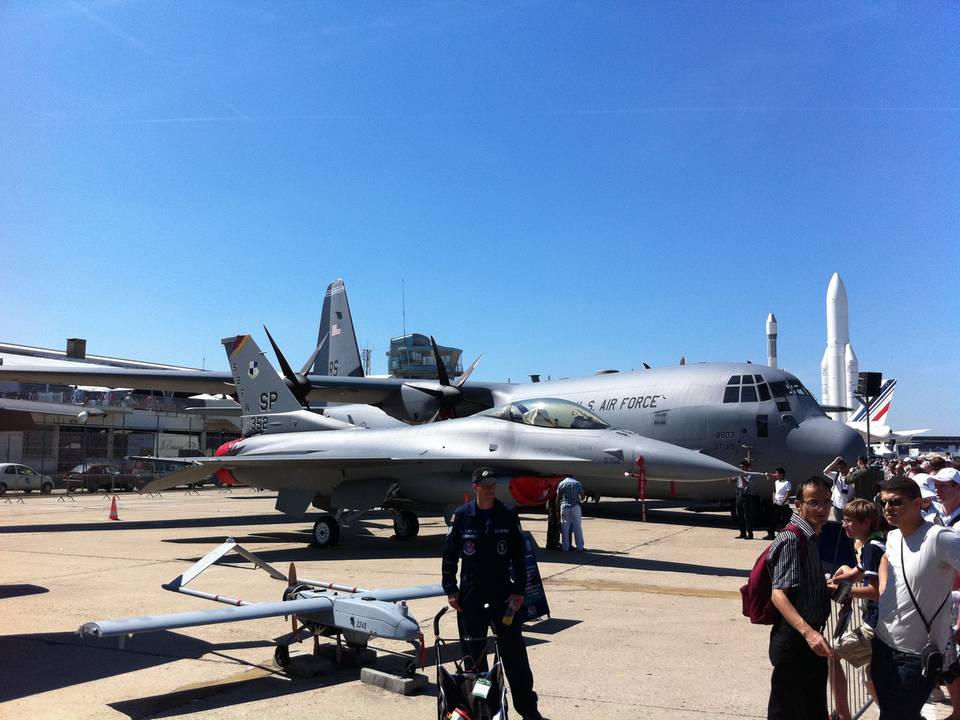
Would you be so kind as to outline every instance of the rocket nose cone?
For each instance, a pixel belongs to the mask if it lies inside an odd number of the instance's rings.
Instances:
[[[737,468],[713,457],[691,450],[667,443],[647,439],[637,444],[636,454],[643,457],[646,476],[648,479],[674,481],[706,481],[723,479],[732,477],[739,473]]]

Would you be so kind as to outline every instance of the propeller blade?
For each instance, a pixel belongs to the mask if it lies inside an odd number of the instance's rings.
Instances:
[[[289,566],[288,575],[288,589],[297,585],[297,573],[295,565],[292,561]],[[298,627],[297,617],[295,614],[291,614],[291,628],[293,633],[297,633]]]
[[[329,333],[326,333],[312,354],[308,359],[300,372],[301,375],[307,375],[311,370],[316,360],[329,336]]]
[[[482,353],[481,355],[477,357],[464,373],[460,377],[456,383],[456,387],[462,387],[463,385],[474,370],[482,357]]]
[[[284,377],[292,380],[296,379],[294,373],[280,349],[265,325],[264,324],[264,329],[272,346],[282,370]]]
[[[441,385],[448,386],[450,385],[449,377],[447,370],[443,361],[437,344],[433,336],[431,334],[430,338],[438,373],[438,379]]]

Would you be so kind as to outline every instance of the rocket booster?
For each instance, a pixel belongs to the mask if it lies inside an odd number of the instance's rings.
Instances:
[[[848,319],[848,304],[845,286],[838,273],[834,273],[829,283],[826,296],[827,342],[821,365],[821,378],[822,384],[821,403],[827,405],[853,407],[858,375],[858,361],[850,343]],[[847,412],[828,413],[834,420],[847,421]]]
[[[768,365],[773,368],[777,368],[777,344],[778,328],[776,318],[771,312],[766,319],[765,327],[768,344]]]

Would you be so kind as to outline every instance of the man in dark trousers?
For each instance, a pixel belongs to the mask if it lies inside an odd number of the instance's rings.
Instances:
[[[833,653],[822,632],[830,611],[830,598],[821,564],[818,543],[819,532],[829,517],[832,506],[831,486],[823,476],[815,476],[801,482],[796,493],[795,510],[786,528],[777,534],[767,557],[767,566],[772,578],[772,602],[780,614],[770,631],[769,656],[773,669],[768,707],[768,720],[814,720],[827,717],[826,689],[828,676],[827,658]]]
[[[519,612],[523,604],[526,582],[524,539],[517,513],[496,500],[496,477],[492,468],[482,467],[473,472],[473,486],[477,499],[464,505],[455,511],[443,548],[442,584],[450,605],[457,611],[461,645],[465,656],[472,658],[475,666],[485,664],[485,639],[493,623],[516,711],[526,720],[543,720],[537,708],[537,696],[533,689],[533,680],[522,635],[522,618],[513,619],[513,613]],[[459,586],[456,576],[460,564]]]

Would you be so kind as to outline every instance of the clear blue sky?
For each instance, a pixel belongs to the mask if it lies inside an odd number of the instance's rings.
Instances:
[[[375,348],[374,372],[384,372],[388,340],[401,332],[401,277],[406,286],[406,327],[465,348],[465,362],[484,352],[477,379],[521,379],[532,371],[559,377],[679,361],[765,359],[764,319],[772,310],[780,324],[780,361],[819,395],[819,362],[825,346],[825,291],[832,272],[840,271],[849,293],[851,337],[862,367],[900,379],[892,425],[960,434],[958,261],[960,249],[960,9],[955,3],[583,2],[53,2],[8,0],[0,5],[0,340],[59,348],[69,335],[88,338],[88,352],[226,369],[218,338],[268,325],[296,365],[312,351],[324,288],[335,277],[345,278],[360,341]]]

